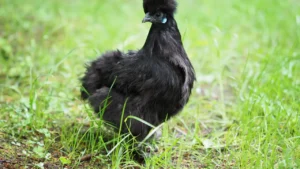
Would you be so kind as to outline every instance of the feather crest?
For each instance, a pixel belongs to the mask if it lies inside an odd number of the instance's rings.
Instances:
[[[146,13],[150,12],[151,13],[158,11],[156,10],[160,10],[162,11],[170,14],[174,14],[176,10],[177,6],[177,4],[176,0],[143,0],[143,2],[144,12]]]

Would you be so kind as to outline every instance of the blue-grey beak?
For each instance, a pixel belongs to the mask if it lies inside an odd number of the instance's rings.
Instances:
[[[144,19],[143,18],[142,23],[148,22],[152,22],[153,19],[149,12],[147,14],[146,12]]]

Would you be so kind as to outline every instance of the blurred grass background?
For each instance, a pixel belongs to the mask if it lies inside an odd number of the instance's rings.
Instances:
[[[141,48],[146,38],[150,25],[140,23],[144,15],[141,0],[92,0],[88,1],[78,0],[53,0],[49,1],[33,0],[0,0],[0,166],[20,167],[55,168],[71,167],[76,168],[123,168],[135,166],[142,168],[300,168],[300,162],[300,36],[300,3],[296,0],[254,0],[250,1],[234,0],[213,1],[205,0],[178,0],[179,8],[176,16],[183,39],[185,48],[196,70],[197,78],[192,98],[182,113],[164,125],[162,138],[157,144],[159,151],[149,158],[143,166],[130,159],[124,149],[120,149],[110,157],[106,157],[105,143],[100,136],[90,131],[80,136],[81,129],[87,125],[94,130],[98,128],[91,123],[96,119],[87,105],[79,99],[80,78],[85,70],[84,65],[107,50],[117,49],[124,50]],[[87,162],[81,159],[90,155],[91,159]]]

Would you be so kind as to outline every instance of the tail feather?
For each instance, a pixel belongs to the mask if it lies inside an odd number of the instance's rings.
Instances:
[[[91,63],[91,64],[87,66],[87,70],[84,76],[81,80],[82,84],[81,95],[82,99],[86,100],[87,99],[94,93],[99,89],[105,86],[109,87],[113,84],[109,84],[112,83],[108,81],[109,77],[111,74],[115,65],[123,58],[123,54],[119,51],[111,51],[104,54],[96,60]]]

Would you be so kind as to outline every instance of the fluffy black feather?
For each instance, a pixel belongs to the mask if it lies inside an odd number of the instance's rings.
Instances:
[[[144,12],[146,13],[150,12],[150,13],[154,12],[158,10],[162,10],[160,11],[170,14],[174,14],[175,10],[176,12],[177,4],[175,0],[144,0],[143,2]]]
[[[178,113],[188,101],[195,78],[193,68],[188,58],[183,46],[180,33],[173,15],[176,8],[176,2],[173,0],[144,0],[144,4],[145,12],[149,12],[153,13],[152,18],[160,14],[160,18],[164,18],[167,22],[161,23],[153,21],[151,28],[143,48],[135,52],[131,51],[127,53],[123,53],[119,51],[111,51],[106,53],[91,63],[82,79],[82,83],[83,89],[81,93],[82,98],[88,100],[96,113],[103,108],[106,110],[102,116],[104,120],[111,123],[119,128],[123,109],[125,104],[124,118],[131,115],[142,119],[156,126]],[[147,135],[151,128],[147,125],[136,120],[132,119],[122,124],[122,133],[130,132],[140,140]],[[128,132],[126,125],[130,127]]]

